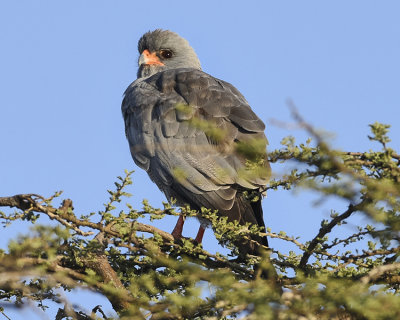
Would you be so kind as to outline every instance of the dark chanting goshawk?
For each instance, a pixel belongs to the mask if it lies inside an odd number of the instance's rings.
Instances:
[[[199,210],[204,207],[218,211],[219,215],[228,217],[228,221],[237,220],[240,224],[251,223],[265,228],[261,203],[262,194],[269,179],[270,169],[266,154],[267,140],[264,133],[265,125],[251,109],[243,95],[233,86],[202,71],[198,57],[187,41],[174,32],[157,29],[142,36],[138,43],[139,57],[137,78],[126,90],[122,105],[126,134],[134,162],[148,173],[150,178],[166,196],[169,201],[174,198],[177,204],[183,206],[188,204],[193,209]],[[257,170],[241,149],[256,144],[262,151],[257,158]],[[181,215],[172,233],[175,238],[181,238],[184,219]],[[201,242],[207,221],[199,217],[201,224],[195,240]],[[253,241],[243,244],[246,253],[257,254]],[[264,245],[268,245],[266,237],[256,237],[252,239]]]

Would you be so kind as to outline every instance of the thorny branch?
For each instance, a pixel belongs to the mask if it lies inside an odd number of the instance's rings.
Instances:
[[[353,213],[357,211],[363,205],[365,201],[363,201],[357,205],[349,205],[348,209],[342,214],[337,216],[329,223],[321,227],[318,233],[309,244],[300,261],[299,267],[304,269],[309,259],[317,245],[323,242],[323,237],[330,232],[337,225],[342,221],[346,219]]]
[[[367,284],[378,279],[379,279],[379,277],[386,273],[387,273],[400,270],[400,262],[386,265],[382,265],[377,267],[373,269],[366,275],[359,280],[364,284]]]

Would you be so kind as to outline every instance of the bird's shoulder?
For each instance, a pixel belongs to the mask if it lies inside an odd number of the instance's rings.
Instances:
[[[166,70],[153,75],[147,78],[137,80],[130,85],[126,91],[122,106],[122,110],[124,114],[133,108],[145,108],[151,106],[161,105],[169,111],[171,107],[175,107],[179,105],[186,105],[196,109],[203,115],[205,119],[218,118],[224,118],[235,124],[238,127],[250,132],[263,132],[265,128],[264,124],[252,110],[244,97],[232,84],[212,76],[198,69],[186,68],[177,68],[179,69]]]

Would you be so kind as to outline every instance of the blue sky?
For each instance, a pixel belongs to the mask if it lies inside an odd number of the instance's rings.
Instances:
[[[124,169],[137,169],[133,176],[134,184],[129,190],[134,196],[130,201],[138,206],[144,197],[157,207],[164,198],[143,172],[134,166],[124,134],[120,105],[124,90],[136,77],[137,41],[144,32],[157,28],[170,29],[187,38],[198,54],[204,71],[233,84],[243,93],[256,113],[267,123],[266,133],[272,149],[277,148],[282,138],[290,134],[304,140],[307,135],[299,131],[289,131],[273,125],[271,119],[292,123],[286,104],[288,97],[294,101],[302,115],[314,126],[335,133],[334,145],[344,150],[363,151],[372,147],[366,136],[369,132],[368,124],[378,121],[391,125],[392,147],[400,149],[400,127],[398,122],[400,103],[399,81],[400,77],[400,3],[396,1],[197,1],[21,1],[0,2],[0,137],[1,141],[0,176],[0,197],[22,193],[37,193],[47,196],[58,190],[64,190],[64,196],[73,199],[76,211],[84,213],[101,209],[116,176],[122,174]],[[321,217],[328,217],[331,201],[318,208],[310,208],[311,195],[272,191],[264,202],[265,220],[275,233],[284,230],[305,240],[312,238],[317,233]],[[24,224],[1,230],[0,246],[5,247],[8,239],[28,230]],[[216,250],[211,230],[207,230],[205,248]],[[198,225],[196,221],[190,221],[184,233],[194,236]],[[170,232],[175,221],[171,219],[164,229]],[[280,242],[270,241],[279,250]],[[13,319],[23,315],[18,312]]]

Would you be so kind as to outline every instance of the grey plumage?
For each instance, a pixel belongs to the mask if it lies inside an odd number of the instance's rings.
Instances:
[[[180,205],[189,204],[194,210],[203,207],[219,210],[220,215],[228,216],[230,221],[237,220],[242,224],[247,222],[264,226],[263,215],[260,200],[252,202],[244,196],[244,191],[254,191],[261,196],[262,189],[267,183],[270,171],[265,152],[262,156],[262,169],[258,175],[248,174],[250,170],[246,164],[246,156],[236,151],[239,145],[249,143],[254,140],[260,141],[264,151],[268,142],[264,134],[265,125],[253,112],[245,99],[237,89],[227,82],[217,79],[202,71],[197,56],[186,40],[171,31],[156,30],[145,34],[139,41],[138,47],[140,55],[146,50],[157,54],[160,64],[140,65],[137,79],[126,90],[122,105],[122,111],[125,122],[126,133],[133,159],[138,166],[145,170],[168,199],[175,198]],[[172,57],[164,58],[160,53],[163,49],[172,51]],[[211,125],[211,132],[204,130],[202,123]],[[213,135],[212,128],[218,128],[219,138]],[[254,240],[267,244],[266,238]]]

